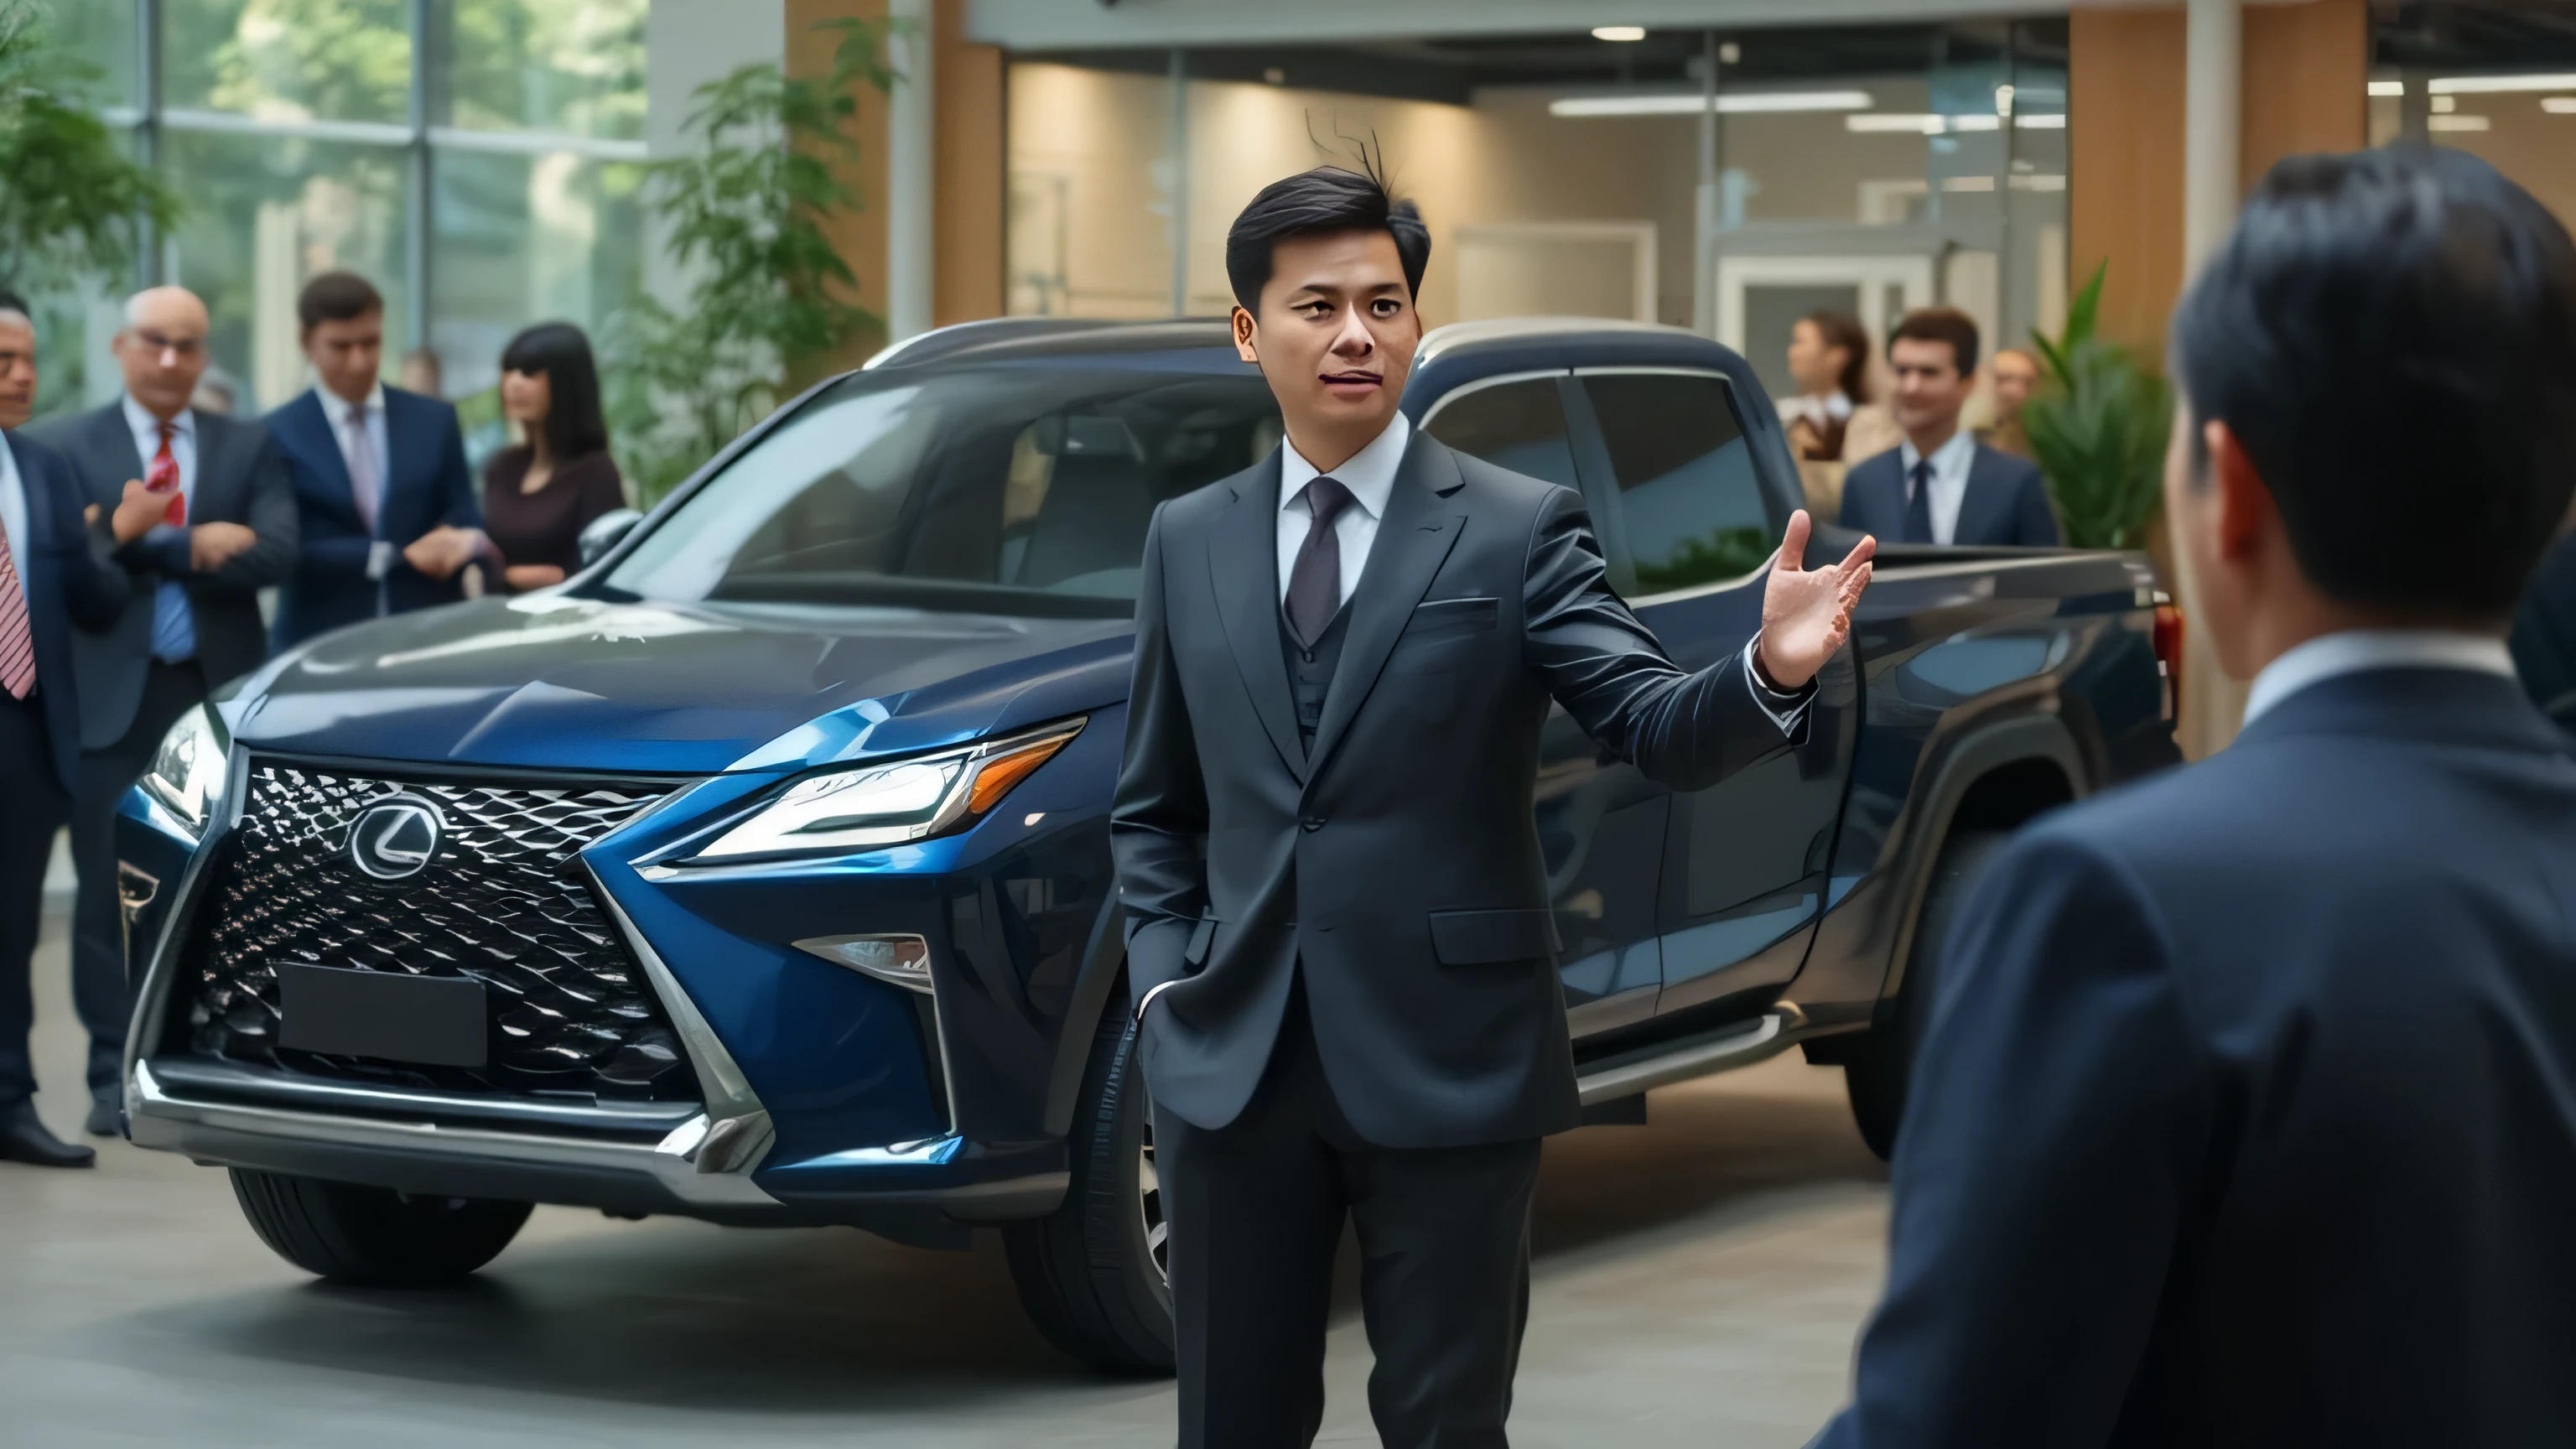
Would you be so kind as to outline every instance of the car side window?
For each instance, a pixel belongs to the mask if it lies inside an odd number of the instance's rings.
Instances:
[[[1503,382],[1449,395],[1435,407],[1424,429],[1445,445],[1503,468],[1570,487],[1579,486],[1556,374]]]
[[[1605,519],[1603,532],[1623,539],[1637,594],[1652,595],[1739,578],[1766,562],[1776,541],[1730,386],[1718,375],[1674,372],[1596,372],[1578,379],[1597,418],[1615,482],[1616,519]]]

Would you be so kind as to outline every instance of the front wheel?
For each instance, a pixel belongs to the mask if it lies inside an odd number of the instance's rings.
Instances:
[[[1118,997],[1098,1027],[1084,1076],[1080,1108],[1070,1136],[1071,1180],[1063,1204],[1048,1217],[1003,1225],[1008,1258],[1021,1301],[1042,1333],[1060,1349],[1106,1370],[1167,1375],[1174,1369],[1174,1332],[1168,1274],[1168,1231],[1153,1150],[1150,1100],[1135,1058],[1136,1025]]]
[[[391,1190],[235,1167],[230,1173],[237,1199],[254,1230],[271,1249],[296,1266],[331,1281],[370,1286],[419,1287],[453,1283],[483,1267],[507,1246],[532,1213],[529,1203],[406,1194]]]
[[[1958,908],[1987,861],[2009,836],[2003,831],[1967,831],[1947,839],[1934,867],[1897,997],[1883,1003],[1873,1027],[1845,1065],[1847,1094],[1856,1123],[1869,1149],[1883,1160],[1891,1159],[1907,1099],[1910,1075],[1924,1030],[1928,1027],[1937,985],[1942,975],[1941,946]]]

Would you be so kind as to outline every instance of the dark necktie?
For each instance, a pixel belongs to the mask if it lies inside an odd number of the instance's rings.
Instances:
[[[1339,548],[1335,523],[1341,511],[1355,500],[1346,487],[1328,476],[1319,476],[1308,482],[1303,491],[1313,521],[1294,559],[1285,602],[1288,621],[1302,643],[1313,645],[1330,625],[1342,602]]]
[[[1907,543],[1932,544],[1934,540],[1929,498],[1929,487],[1933,467],[1926,457],[1916,463],[1911,472],[1911,485],[1901,541]]]

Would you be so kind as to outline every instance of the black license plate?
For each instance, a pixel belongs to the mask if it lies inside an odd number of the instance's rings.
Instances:
[[[484,983],[460,977],[427,977],[284,963],[276,969],[281,993],[280,1045],[287,1049],[419,1064],[475,1068],[486,1065],[488,1048]]]

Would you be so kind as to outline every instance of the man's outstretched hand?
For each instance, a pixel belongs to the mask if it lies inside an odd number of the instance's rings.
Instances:
[[[1793,513],[1767,579],[1757,659],[1765,676],[1785,691],[1803,688],[1848,638],[1851,611],[1870,581],[1877,541],[1866,535],[1839,565],[1815,571],[1803,568],[1803,557],[1811,529],[1810,516],[1801,509]]]

